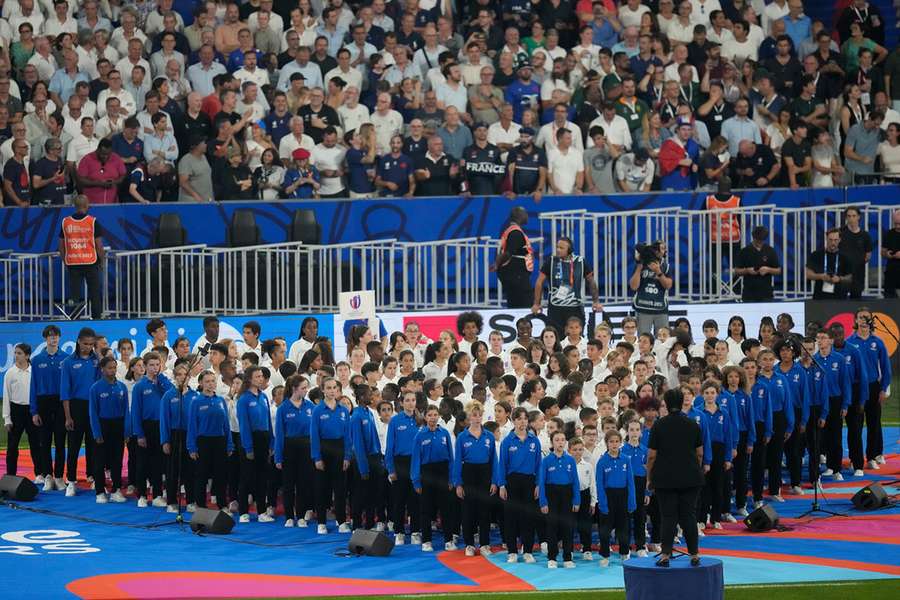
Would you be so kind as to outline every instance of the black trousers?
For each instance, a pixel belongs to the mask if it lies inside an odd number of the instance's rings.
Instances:
[[[534,476],[515,473],[508,474],[506,485],[507,499],[504,505],[504,535],[508,553],[512,554],[517,552],[518,541],[521,540],[524,553],[531,553],[534,545],[536,504],[534,495],[535,485],[535,480]]]
[[[239,495],[240,484],[241,460],[241,451],[240,434],[237,432],[231,432],[234,450],[231,456],[227,457],[226,470],[226,476],[227,496],[233,500],[237,499]]]
[[[270,438],[267,431],[252,431],[252,449],[242,448],[239,492],[238,497],[240,515],[249,514],[249,494],[252,492],[258,515],[265,514],[267,507],[266,499],[269,465],[269,458]],[[253,453],[252,459],[247,455]]]
[[[268,460],[268,476],[266,484],[267,506],[275,509],[278,504],[278,498],[279,492],[282,486],[282,471],[275,468],[274,456],[270,456]]]
[[[419,496],[412,487],[412,482],[410,478],[410,470],[411,456],[394,456],[394,468],[397,479],[390,485],[392,516],[395,532],[404,534],[407,517],[410,521],[410,529],[413,534],[421,531],[420,520]]]
[[[94,445],[95,451],[94,462],[95,470],[93,474],[95,491],[98,495],[106,492],[105,485],[106,481],[105,470],[109,469],[113,492],[119,491],[122,486],[122,465],[124,449],[124,418],[117,419],[101,419],[100,424],[103,443]]]
[[[636,550],[641,550],[645,548],[647,535],[646,523],[647,517],[647,506],[644,502],[646,489],[646,476],[635,476],[634,479],[636,506],[636,510],[631,514],[631,526]]]
[[[656,544],[661,544],[661,512],[658,497],[656,493],[653,493],[650,498],[650,502],[647,508],[651,525],[650,538],[651,543]]]
[[[127,456],[127,469],[129,485],[134,486],[137,478],[137,460],[138,448],[135,437],[131,436],[126,442]]]
[[[695,511],[696,499],[700,491],[699,486],[689,488],[665,489],[656,489],[661,515],[661,536],[662,552],[671,556],[675,533],[676,525],[680,525],[684,535],[689,554],[695,555],[699,552],[698,534]]]
[[[284,442],[282,472],[284,513],[286,519],[292,519],[303,518],[308,507],[313,506],[313,490],[309,485],[313,480],[314,469],[311,457],[310,441],[308,437],[295,437],[293,438],[285,438]]]
[[[10,402],[10,415],[13,427],[8,431],[7,440],[6,473],[12,475],[16,475],[19,455],[19,445],[23,433],[27,435],[30,449],[35,449],[29,451],[32,456],[32,460],[36,467],[35,453],[40,447],[37,430],[33,423],[30,413],[30,405],[26,404],[22,405]]]
[[[714,523],[721,522],[722,514],[722,498],[726,495],[725,484],[725,473],[726,451],[728,455],[729,460],[731,448],[726,449],[723,443],[712,442],[712,458],[710,469],[705,476],[705,485],[701,495],[703,499],[702,504],[703,511],[699,516],[698,522],[706,523],[708,521]]]
[[[748,469],[750,456],[747,452],[748,436],[748,431],[739,432],[739,438],[737,446],[737,453],[733,461],[732,476],[735,493],[735,510],[739,510],[746,507],[748,486]],[[727,502],[728,506],[722,510],[730,510],[730,502]]]
[[[766,458],[768,474],[768,487],[769,495],[775,495],[780,494],[782,483],[782,475],[781,458],[784,452],[785,441],[784,438],[786,431],[787,421],[785,411],[773,411],[773,434],[767,448]]]
[[[530,279],[530,274],[521,267],[521,265],[511,264],[499,269],[498,276],[503,286],[503,291],[507,304],[507,308],[527,308],[532,306],[534,294],[532,285]],[[520,258],[511,258],[512,263],[523,260]]]
[[[438,462],[421,465],[421,491],[420,517],[422,524],[422,542],[432,542],[432,534],[431,519],[434,514],[440,513],[442,529],[446,542],[451,541],[452,534],[458,530],[454,520],[449,485],[449,462]]]
[[[571,485],[553,484],[547,484],[545,488],[548,502],[548,512],[546,516],[548,552],[548,560],[556,560],[560,541],[562,542],[563,552],[563,561],[572,561],[574,519],[575,515],[572,511],[573,504],[572,489]]]
[[[42,424],[39,430],[39,445],[37,451],[38,460],[36,465],[40,474],[53,476],[61,479],[64,475],[64,471],[66,463],[66,439],[65,418],[62,405],[59,396],[53,396],[43,395],[36,398],[38,411]]]
[[[580,491],[580,497],[579,510],[576,517],[576,525],[579,539],[583,553],[591,551],[592,543],[592,532],[593,520],[591,512],[592,505],[590,487]]]
[[[806,447],[806,432],[801,432],[801,426],[807,426],[802,421],[802,412],[800,408],[794,408],[794,428],[791,436],[785,444],[785,452],[790,478],[790,485],[799,487],[801,483],[802,473],[802,459],[804,451]]]
[[[93,456],[94,443],[90,428],[88,403],[86,400],[72,399],[69,403],[70,414],[73,421],[73,429],[67,432],[67,458],[66,465],[67,481],[72,482],[77,482],[77,463],[82,443],[84,444],[87,470],[88,475],[94,473]],[[65,412],[60,415],[65,423]]]
[[[865,407],[865,424],[867,429],[866,450],[866,460],[873,460],[878,456],[883,455],[883,434],[881,422],[882,406],[879,399],[881,388],[879,381],[870,383],[869,390],[869,397]]]
[[[826,421],[824,434],[824,443],[826,458],[826,464],[827,468],[831,469],[836,473],[840,472],[842,467],[843,447],[842,433],[843,421],[841,414],[843,398],[840,396],[829,397],[829,413]]]
[[[885,272],[883,284],[883,295],[885,299],[897,298],[897,290],[900,289],[900,262],[895,259],[888,263],[885,269]]]
[[[103,308],[102,303],[101,284],[100,267],[98,263],[92,265],[76,265],[67,267],[70,281],[70,294],[72,299],[76,302],[81,302],[83,298],[83,285],[87,283],[88,297],[91,306],[90,318],[98,321],[101,317]]]
[[[558,331],[565,332],[566,325],[569,318],[576,317],[582,322],[582,329],[584,324],[584,308],[580,306],[568,307],[563,307],[555,306],[551,303],[548,307],[548,319],[552,325],[556,327]]]
[[[217,505],[220,510],[227,505],[225,492],[227,472],[227,439],[223,436],[199,436],[197,440],[198,448],[198,458],[195,462],[194,469],[194,493],[197,506],[206,508],[207,502],[206,486],[208,481],[212,477],[212,492],[216,497]]]
[[[337,524],[343,524],[347,519],[346,511],[347,499],[346,478],[343,470],[344,452],[344,446],[343,439],[321,439],[321,457],[324,464],[324,470],[316,470],[317,498],[316,508],[318,524],[326,524],[328,507],[333,505]]]
[[[605,558],[610,557],[610,532],[615,529],[619,555],[624,556],[630,552],[630,539],[629,516],[627,508],[627,488],[605,488],[608,512],[599,516],[599,531],[600,553]],[[693,528],[696,532],[696,524]]]
[[[163,489],[162,484],[162,452],[160,444],[159,421],[155,420],[142,420],[142,426],[146,443],[145,447],[138,447],[137,465],[138,475],[135,485],[138,497],[146,497],[148,479],[155,497],[161,497]]]
[[[368,477],[364,480],[357,464],[354,460],[354,489],[351,500],[353,528],[363,528],[363,518],[365,515],[365,526],[372,529],[375,525],[376,512],[381,500],[380,495],[381,484],[386,475],[384,469],[382,455],[378,454],[367,455]]]
[[[179,503],[178,496],[180,485],[184,485],[185,491],[185,499],[188,504],[194,503],[195,493],[194,487],[193,466],[186,447],[186,431],[178,429],[172,429],[170,439],[170,455],[164,455],[165,464],[167,499],[168,504],[175,505]]]
[[[765,440],[765,427],[764,422],[756,422],[756,440],[751,457],[751,484],[753,497],[754,501],[761,501],[763,496],[763,491],[764,477],[766,466],[767,448],[767,444]]]
[[[864,466],[864,455],[863,448],[862,431],[864,420],[864,408],[862,405],[857,391],[859,387],[857,383],[853,383],[853,399],[847,411],[845,418],[847,429],[847,436],[848,452],[850,460],[854,469],[858,470],[862,470]]]
[[[463,538],[466,546],[475,546],[474,537],[477,529],[480,545],[490,545],[490,529],[491,497],[490,492],[492,472],[491,463],[478,464],[464,463],[462,467],[462,485],[464,492],[464,498],[462,502],[462,524]]]
[[[824,428],[820,428],[818,422],[821,418],[822,410],[822,406],[810,406],[809,420],[807,424],[806,441],[808,456],[808,468],[809,480],[811,484],[815,484],[819,479],[820,474],[819,459],[823,442],[823,437],[825,432]]]

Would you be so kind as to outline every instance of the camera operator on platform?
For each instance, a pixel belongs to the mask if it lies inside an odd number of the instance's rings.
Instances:
[[[632,305],[637,318],[637,328],[639,333],[651,333],[656,334],[661,327],[668,327],[668,303],[667,294],[674,282],[668,275],[668,265],[665,260],[666,252],[665,242],[656,241],[651,244],[636,244],[636,268],[629,281],[629,288],[635,292]]]
[[[577,317],[584,324],[584,310],[582,302],[582,279],[586,282],[592,298],[593,312],[602,312],[602,306],[599,301],[598,290],[591,268],[587,265],[582,257],[575,254],[572,240],[567,237],[562,237],[557,240],[554,254],[546,258],[540,270],[534,289],[534,302],[531,312],[538,315],[541,311],[541,304],[544,282],[549,281],[548,308],[547,316],[550,322],[560,332],[564,331],[569,317]]]

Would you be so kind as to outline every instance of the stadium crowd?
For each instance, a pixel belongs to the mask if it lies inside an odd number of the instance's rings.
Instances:
[[[76,497],[79,453],[84,443],[89,478],[99,503],[132,501],[177,512],[213,504],[249,523],[254,502],[258,521],[328,531],[329,510],[342,534],[361,527],[393,532],[396,544],[411,543],[432,551],[432,523],[438,513],[446,550],[455,549],[459,533],[469,556],[489,552],[492,522],[500,526],[509,562],[533,562],[536,541],[554,568],[561,540],[565,567],[573,567],[574,534],[578,533],[583,560],[592,560],[592,528],[599,528],[600,565],[609,565],[611,530],[615,530],[621,559],[659,549],[661,511],[652,489],[673,474],[653,470],[656,419],[679,410],[699,425],[696,444],[706,481],[697,499],[697,533],[687,527],[686,538],[734,521],[766,502],[784,502],[783,494],[809,494],[822,476],[836,482],[884,464],[880,411],[892,373],[884,343],[872,333],[872,312],[863,306],[855,312],[854,332],[810,322],[799,335],[790,314],[763,318],[757,333],[748,331],[741,315],[721,324],[707,319],[696,339],[686,318],[656,328],[655,334],[639,331],[637,318],[625,317],[619,337],[605,321],[584,335],[582,319],[575,315],[534,335],[530,318],[516,321],[517,337],[505,341],[500,331],[484,332],[482,315],[472,311],[458,314],[456,331],[444,330],[434,342],[424,336],[415,320],[377,340],[365,323],[347,327],[347,358],[333,356],[331,339],[319,335],[317,319],[306,317],[296,332],[263,332],[254,320],[242,324],[242,339],[221,339],[217,317],[204,318],[202,336],[169,341],[166,323],[157,317],[147,322],[148,348],[136,348],[132,339],[108,340],[100,330],[81,329],[70,357],[60,349],[60,329],[46,326],[44,348],[35,355],[26,343],[16,345],[14,366],[4,374],[3,417],[9,436],[6,471],[17,473],[20,438],[27,433],[37,484]],[[842,434],[845,421],[850,462],[845,469]],[[127,448],[127,481],[123,481],[123,450]]]
[[[738,187],[819,187],[898,179],[900,165],[900,49],[884,48],[886,19],[867,0],[855,0],[839,11],[836,28],[805,16],[803,0],[577,0],[370,0],[251,0],[242,4],[227,1],[7,0],[0,16],[0,168],[5,206],[59,205],[80,191],[94,203],[253,199],[477,194],[608,193],[623,191],[712,189],[724,173]]]

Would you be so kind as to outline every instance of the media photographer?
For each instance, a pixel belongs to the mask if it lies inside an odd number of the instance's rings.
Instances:
[[[658,240],[650,244],[636,244],[635,251],[636,268],[629,281],[629,288],[635,292],[632,305],[637,318],[638,333],[656,333],[662,327],[668,327],[668,306],[667,293],[673,284],[672,278],[668,276],[668,265],[666,261],[666,244]]]

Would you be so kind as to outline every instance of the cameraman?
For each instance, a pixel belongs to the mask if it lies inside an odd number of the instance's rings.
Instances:
[[[629,281],[629,288],[635,292],[632,305],[636,315],[638,333],[651,333],[655,336],[661,327],[668,327],[668,310],[667,291],[673,286],[673,281],[667,274],[668,266],[665,262],[665,245],[661,240],[648,245],[638,244],[636,248],[636,268]]]

